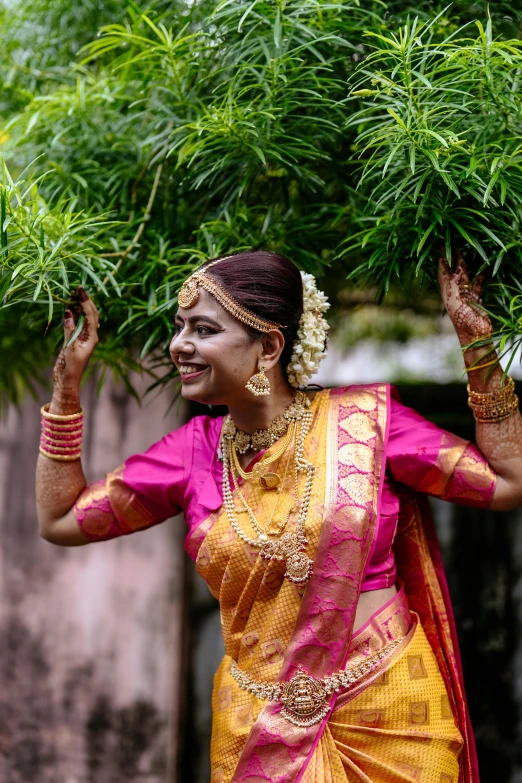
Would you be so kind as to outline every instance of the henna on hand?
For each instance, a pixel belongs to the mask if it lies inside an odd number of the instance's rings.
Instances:
[[[456,270],[452,272],[445,257],[439,260],[439,279],[441,292],[446,309],[458,335],[461,345],[466,346],[478,339],[493,333],[493,328],[490,317],[482,308],[482,292],[485,279],[483,275],[478,276],[471,284],[468,274],[466,264],[461,254],[458,250],[456,254],[458,263]]]

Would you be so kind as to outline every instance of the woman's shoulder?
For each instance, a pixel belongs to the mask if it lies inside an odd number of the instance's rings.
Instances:
[[[213,441],[220,436],[224,416],[214,417],[206,415],[199,415],[193,417],[182,426],[173,430],[166,435],[163,440],[167,446],[178,445],[182,442],[188,443],[203,439],[209,439]]]
[[[398,395],[396,390],[389,382],[374,382],[370,383],[355,384],[333,387],[329,389],[324,389],[318,394],[326,394],[333,398],[338,397],[345,397],[353,399],[362,398],[369,394],[375,396],[379,395],[386,400],[391,397],[391,399],[398,399]]]

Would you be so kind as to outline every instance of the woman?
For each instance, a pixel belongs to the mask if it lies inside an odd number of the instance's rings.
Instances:
[[[78,289],[86,324],[77,342],[61,351],[55,370],[53,402],[44,407],[42,440],[37,470],[37,496],[41,534],[59,545],[79,545],[141,530],[184,511],[188,528],[186,548],[220,604],[226,653],[215,677],[213,698],[212,783],[278,782],[453,783],[479,780],[449,599],[425,494],[468,505],[505,510],[522,505],[522,425],[511,380],[502,386],[492,347],[465,351],[470,399],[477,422],[477,446],[440,429],[402,405],[388,385],[376,384],[305,393],[300,391],[324,354],[327,304],[310,275],[302,275],[291,262],[275,253],[255,252],[226,257],[203,265],[181,288],[170,351],[181,378],[184,399],[229,406],[226,418],[198,417],[87,488],[80,461],[83,424],[79,398],[79,381],[96,343],[98,316],[94,303]],[[477,305],[481,281],[471,287],[463,263],[453,272],[441,261],[440,280],[444,303],[464,347],[492,332],[490,322]],[[65,343],[75,329],[74,313],[65,313]]]

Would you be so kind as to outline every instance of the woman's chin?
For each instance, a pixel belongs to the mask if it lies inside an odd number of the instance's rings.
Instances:
[[[188,384],[182,383],[181,388],[181,395],[185,400],[205,403],[206,401],[204,398],[206,397],[205,392],[197,388],[198,384]]]
[[[181,387],[181,396],[186,400],[196,402],[203,404],[213,404],[213,395],[204,382],[198,383],[199,382],[186,383],[182,382]]]

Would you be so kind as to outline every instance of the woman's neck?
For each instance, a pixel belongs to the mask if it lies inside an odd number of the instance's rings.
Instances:
[[[258,397],[251,395],[229,405],[229,411],[232,419],[237,428],[250,434],[259,429],[267,429],[277,417],[282,415],[287,407],[292,403],[296,390],[282,377],[270,377],[271,390],[270,394],[264,397]]]

